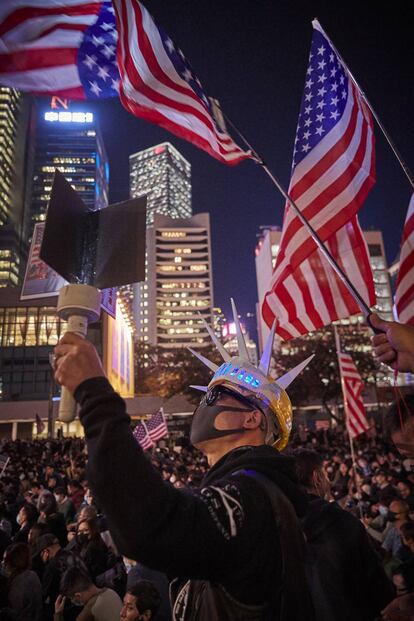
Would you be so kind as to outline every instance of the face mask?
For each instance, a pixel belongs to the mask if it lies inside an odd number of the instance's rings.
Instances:
[[[395,522],[396,520],[396,514],[394,512],[388,511],[388,513],[387,518],[389,522]]]
[[[124,561],[124,564],[127,575],[130,572],[133,567],[133,565],[131,563]]]
[[[90,506],[92,503],[91,497],[87,495],[84,495],[84,502],[88,505]]]
[[[383,506],[379,506],[379,512],[381,516],[386,517],[387,517],[388,513],[388,508]]]
[[[16,517],[16,522],[20,527],[22,524],[22,520],[19,513]]]
[[[83,603],[76,598],[72,598],[71,601],[71,602],[74,606],[81,607],[84,605]]]
[[[88,542],[89,539],[87,534],[83,533],[78,533],[76,536],[76,538],[79,544],[82,545]]]
[[[216,418],[220,413],[225,411],[232,412],[251,412],[254,406],[252,405],[250,409],[246,408],[221,405],[215,404],[221,394],[230,394],[233,396],[232,392],[217,387],[208,391],[193,414],[190,435],[190,442],[194,445],[209,440],[219,438],[237,433],[241,433],[247,431],[243,428],[236,428],[224,430],[219,430],[215,428],[215,422]]]

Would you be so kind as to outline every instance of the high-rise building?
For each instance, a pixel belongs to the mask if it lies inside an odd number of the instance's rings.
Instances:
[[[26,219],[25,242],[31,238],[34,224],[45,220],[47,208],[50,197],[55,169],[59,170],[71,184],[88,207],[93,210],[100,209],[108,204],[109,167],[102,137],[94,113],[90,112],[85,104],[85,108],[67,109],[48,109],[39,105],[32,177],[31,198]]]
[[[130,194],[132,198],[147,194],[147,225],[153,224],[155,214],[165,215],[173,218],[187,218],[192,215],[191,194],[191,165],[170,143],[166,142],[136,153],[130,156]]]
[[[135,198],[143,195],[147,195],[147,225],[153,225],[156,214],[167,216],[171,218],[189,218],[192,214],[191,191],[191,165],[168,141],[141,151],[130,156],[130,196]],[[148,266],[146,266],[146,278],[145,282],[125,287],[125,298],[130,300],[136,323],[138,337],[148,341],[148,335],[146,331],[142,331],[145,325],[148,300]]]
[[[12,89],[0,87],[0,287],[17,286],[19,282],[21,251],[21,238],[24,212],[26,149],[30,108],[30,98]]]
[[[147,229],[147,256],[148,278],[146,296],[140,300],[142,312],[137,331],[143,339],[168,351],[183,347],[203,348],[210,342],[210,338],[203,324],[201,317],[211,324],[212,319],[213,295],[209,214],[201,213],[185,219],[175,219],[162,215],[155,214],[153,225]]]
[[[269,289],[272,273],[280,247],[281,233],[279,227],[270,227],[262,230],[255,252],[256,258],[256,273],[258,293],[257,322],[260,351],[262,352],[269,330],[262,317],[261,308],[265,294]],[[393,318],[392,312],[393,300],[383,240],[382,232],[377,230],[368,230],[363,232],[368,248],[373,275],[377,303],[375,308],[384,319],[389,320]],[[362,315],[356,315],[351,319],[354,323],[363,321]],[[350,319],[345,319],[340,322],[344,324],[349,323]]]

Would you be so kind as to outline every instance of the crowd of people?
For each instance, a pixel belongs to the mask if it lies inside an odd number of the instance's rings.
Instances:
[[[1,619],[32,620],[90,619],[114,621],[118,619],[170,619],[167,577],[119,554],[111,537],[106,521],[89,488],[86,475],[87,457],[84,441],[80,439],[7,441],[0,451],[11,458],[0,482],[0,550],[3,559],[0,586]],[[330,429],[315,431],[299,429],[287,451],[295,458],[304,452],[316,455],[326,480],[319,496],[335,502],[363,524],[371,544],[394,586],[396,597],[414,592],[414,459],[401,457],[380,431],[370,437],[363,436],[355,442],[355,465],[344,429],[338,426]],[[147,453],[147,457],[159,471],[163,479],[176,488],[199,488],[208,468],[205,456],[190,446],[158,447]],[[392,609],[386,619],[394,619]]]

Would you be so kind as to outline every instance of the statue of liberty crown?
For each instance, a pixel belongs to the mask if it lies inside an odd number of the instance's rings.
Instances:
[[[190,386],[193,388],[204,392],[218,385],[223,385],[251,399],[264,413],[268,422],[268,433],[265,441],[281,451],[286,446],[292,426],[292,407],[288,396],[285,390],[308,364],[313,357],[311,356],[277,379],[272,378],[269,373],[276,325],[275,321],[270,332],[258,366],[253,365],[250,360],[234,300],[231,299],[232,309],[238,344],[238,355],[232,357],[219,340],[211,328],[203,318],[203,322],[212,340],[223,359],[223,364],[219,366],[209,360],[199,353],[190,348],[191,353],[195,356],[214,373],[208,386]]]

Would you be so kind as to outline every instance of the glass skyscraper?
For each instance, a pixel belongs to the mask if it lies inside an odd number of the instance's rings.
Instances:
[[[21,238],[24,210],[26,139],[30,106],[30,99],[13,89],[0,87],[0,287],[17,286],[19,281],[21,253]]]
[[[130,165],[130,194],[132,198],[147,195],[147,226],[153,225],[155,215],[163,215],[174,219],[191,217],[192,213],[191,180],[191,164],[168,141],[130,155],[129,159]],[[148,342],[148,279],[152,278],[148,273],[148,264],[146,270],[146,282],[137,284],[126,288],[125,294],[133,311],[138,336]]]
[[[155,214],[164,215],[174,218],[187,218],[192,215],[191,196],[191,165],[170,143],[166,142],[136,153],[130,156],[130,193],[132,198],[147,194],[147,225],[153,224]]]
[[[105,148],[100,131],[93,114],[86,109],[62,110],[40,108],[37,126],[36,146],[34,156],[30,207],[27,222],[26,238],[30,240],[35,223],[45,221],[47,208],[50,197],[55,169],[59,170],[71,184],[88,207],[93,210],[101,209],[108,204],[108,192],[109,170]]]

